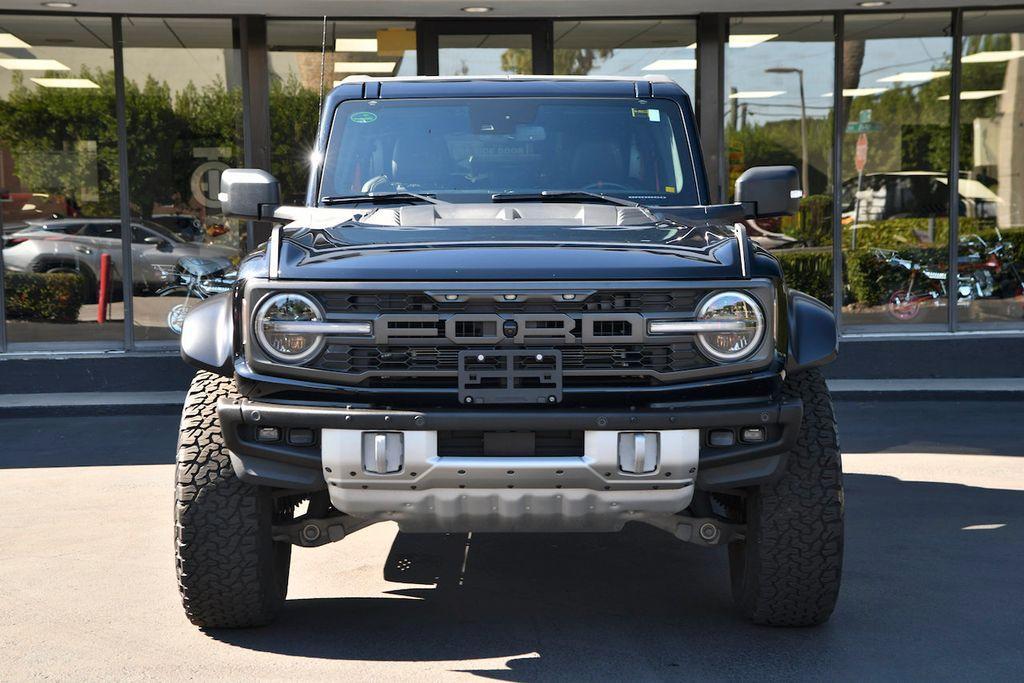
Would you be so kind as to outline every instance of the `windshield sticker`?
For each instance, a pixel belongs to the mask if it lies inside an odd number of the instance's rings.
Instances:
[[[660,122],[660,110],[656,109],[646,109],[632,108],[631,111],[633,118],[645,118],[652,122]]]
[[[356,112],[350,115],[349,120],[356,123],[371,123],[377,120],[378,116],[375,113],[367,111],[363,111],[359,112]]]
[[[675,187],[673,186],[665,186],[664,190],[668,193],[675,193],[676,191]]]

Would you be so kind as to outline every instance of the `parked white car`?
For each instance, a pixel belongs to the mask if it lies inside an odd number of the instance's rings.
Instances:
[[[87,297],[90,301],[95,294],[100,272],[101,255],[109,253],[112,269],[111,282],[122,281],[123,266],[121,240],[121,221],[117,218],[64,218],[39,223],[5,236],[3,258],[6,269],[13,272],[34,272],[38,273],[69,272],[79,273],[85,277]],[[133,219],[131,225],[131,247],[135,288],[142,290],[156,290],[175,282],[175,266],[182,257],[231,258],[238,254],[237,250],[229,246],[200,244],[188,241],[162,226],[139,219]]]

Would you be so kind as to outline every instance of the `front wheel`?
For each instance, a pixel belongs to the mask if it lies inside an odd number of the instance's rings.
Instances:
[[[804,411],[797,442],[787,456],[784,472],[778,479],[750,491],[745,502],[746,535],[744,540],[729,545],[733,595],[741,613],[755,623],[779,626],[806,626],[824,623],[833,612],[840,586],[843,550],[843,525],[844,505],[841,460],[831,399],[823,375],[816,369],[791,376],[786,380],[783,391],[785,397],[802,399]]]
[[[179,588],[186,614],[194,625],[209,628],[235,628],[265,625],[274,619],[285,601],[292,545],[272,540],[272,527],[275,522],[284,522],[291,518],[291,509],[277,505],[268,489],[241,482],[235,474],[221,432],[216,406],[217,399],[232,397],[234,389],[231,379],[200,371],[193,380],[183,409],[177,453],[175,500],[175,530],[176,562]]]

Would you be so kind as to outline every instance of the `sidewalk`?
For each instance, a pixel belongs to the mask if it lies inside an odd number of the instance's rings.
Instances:
[[[33,415],[44,416],[126,414],[173,414],[179,412],[185,397],[185,391],[119,392],[98,392],[0,394],[0,417]],[[851,379],[828,380],[833,397],[837,400],[907,399],[918,400],[979,400],[1024,397],[1024,378],[988,378],[960,379],[855,380]]]

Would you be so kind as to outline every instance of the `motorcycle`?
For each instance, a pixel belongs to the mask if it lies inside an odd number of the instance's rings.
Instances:
[[[168,328],[180,336],[185,318],[195,301],[202,301],[216,294],[229,291],[237,277],[237,271],[229,259],[221,257],[214,258],[184,257],[178,261],[171,274],[174,282],[156,292],[156,296],[168,296],[184,294],[184,301],[172,307],[168,313],[166,320]]]
[[[990,245],[978,235],[967,235],[961,238],[957,268],[957,305],[968,306],[972,301],[1007,296],[1008,287],[1012,291],[1008,296],[1019,297],[1024,291],[1024,280],[1015,263],[1004,258],[1009,246],[997,229],[997,241]],[[880,260],[910,272],[905,286],[892,292],[886,304],[888,313],[897,320],[908,321],[918,318],[922,307],[929,304],[936,305],[943,299],[948,299],[946,266],[942,263],[925,264],[911,258],[901,257],[896,251],[875,249]]]

